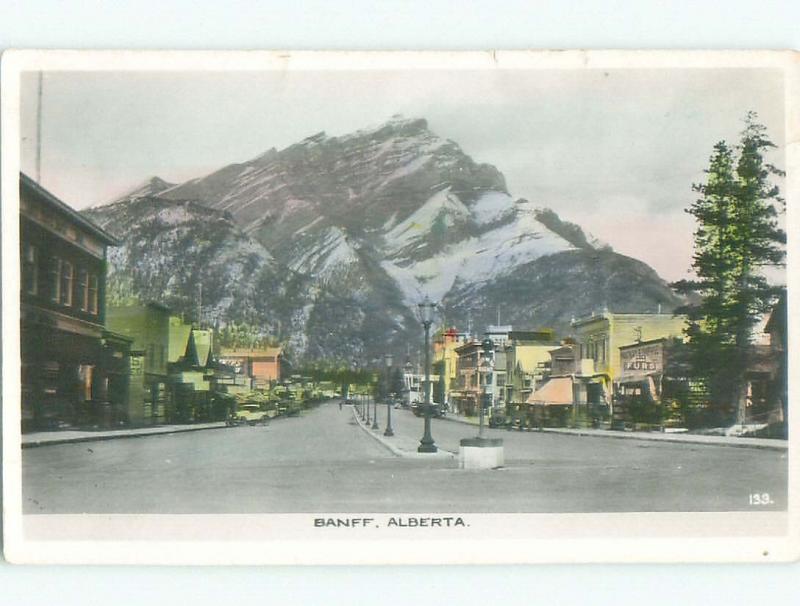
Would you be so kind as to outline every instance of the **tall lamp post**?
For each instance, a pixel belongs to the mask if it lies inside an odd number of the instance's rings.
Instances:
[[[383,435],[390,437],[394,435],[391,423],[391,412],[392,404],[391,399],[389,396],[390,392],[391,374],[392,364],[393,358],[391,354],[385,354],[384,358],[386,370],[386,393],[387,415],[387,423],[385,431]]]
[[[481,344],[484,355],[480,370],[484,376],[483,392],[479,415],[479,438],[483,439],[485,437],[484,426],[484,420],[485,412],[490,406],[492,396],[489,387],[488,380],[491,375],[492,367],[492,357],[494,350],[494,344],[490,338],[485,338]]]
[[[378,385],[376,381],[374,389],[372,390],[373,402],[373,421],[371,429],[375,430],[379,430],[379,427],[377,417],[377,407],[378,403],[377,392],[377,387]]]
[[[438,450],[431,435],[431,419],[432,411],[430,375],[430,328],[432,324],[434,311],[436,307],[435,303],[430,301],[426,295],[425,300],[418,304],[422,323],[424,328],[425,350],[425,377],[424,434],[421,440],[418,448],[418,452],[425,453],[436,453]]]

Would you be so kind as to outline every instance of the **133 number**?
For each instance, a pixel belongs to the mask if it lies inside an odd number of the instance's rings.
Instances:
[[[771,505],[775,503],[770,497],[769,493],[751,493],[749,496],[749,505]]]

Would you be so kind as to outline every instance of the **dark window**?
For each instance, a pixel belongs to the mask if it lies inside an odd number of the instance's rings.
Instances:
[[[23,259],[22,277],[25,291],[26,293],[35,295],[38,291],[38,252],[35,246],[28,244],[25,248]]]
[[[89,310],[89,278],[87,270],[82,268],[78,272],[78,277],[77,294],[79,301],[81,310],[85,312]]]
[[[60,304],[67,306],[71,306],[73,297],[73,289],[74,269],[72,263],[63,260],[61,270]]]
[[[98,313],[98,277],[95,273],[89,276],[88,289],[88,309],[89,313],[96,314]]]
[[[49,274],[50,297],[52,301],[59,302],[60,298],[61,277],[61,272],[62,260],[56,257],[52,257],[50,261]]]

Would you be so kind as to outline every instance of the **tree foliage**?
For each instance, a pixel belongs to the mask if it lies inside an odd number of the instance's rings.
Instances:
[[[698,220],[694,240],[693,269],[697,279],[680,281],[673,285],[679,292],[700,294],[700,302],[683,308],[691,320],[687,332],[695,377],[705,384],[720,423],[730,421],[743,394],[743,377],[748,364],[753,329],[759,318],[774,302],[779,288],[770,285],[763,271],[765,267],[783,264],[785,233],[779,228],[778,215],[784,204],[777,186],[771,182],[771,177],[783,175],[781,171],[766,161],[765,154],[775,146],[768,138],[765,127],[757,122],[757,115],[751,111],[747,116],[739,144],[734,149],[724,141],[717,143],[711,156],[705,183],[693,185],[693,190],[701,195],[686,211]]]

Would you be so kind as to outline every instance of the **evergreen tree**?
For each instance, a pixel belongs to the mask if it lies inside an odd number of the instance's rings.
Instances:
[[[747,115],[739,146],[734,150],[723,141],[715,145],[708,169],[706,183],[692,186],[701,196],[686,210],[699,222],[694,237],[695,252],[692,266],[698,278],[673,284],[679,292],[700,294],[700,303],[683,308],[690,320],[687,335],[690,340],[690,354],[695,377],[705,383],[717,423],[731,422],[744,396],[744,374],[748,366],[753,327],[774,301],[779,289],[770,285],[763,274],[764,266],[783,264],[785,233],[779,228],[777,204],[783,204],[778,188],[770,182],[770,176],[784,174],[765,160],[764,154],[774,146],[754,112]]]

